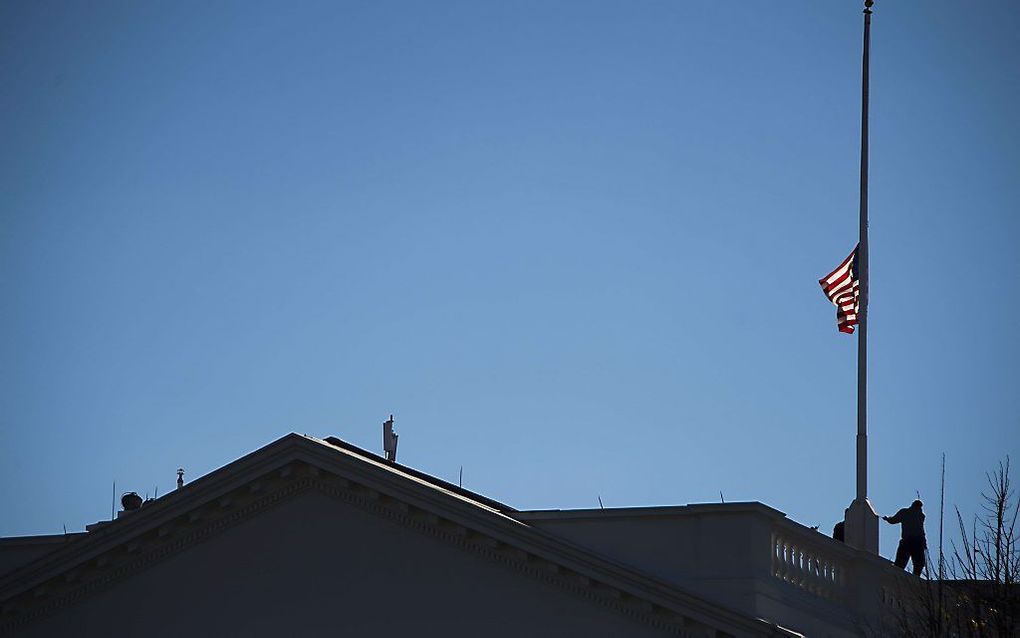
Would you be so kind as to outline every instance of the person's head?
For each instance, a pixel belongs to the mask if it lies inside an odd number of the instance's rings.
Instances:
[[[911,508],[916,509],[920,509],[924,506],[921,500],[916,500],[911,504]]]

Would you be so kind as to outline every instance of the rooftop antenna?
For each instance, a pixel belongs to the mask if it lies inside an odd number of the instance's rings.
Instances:
[[[943,451],[942,456],[941,478],[940,499],[940,512],[939,535],[939,574],[940,586],[944,576],[944,562],[943,539],[944,513],[945,470],[945,454]]]
[[[459,487],[463,488],[463,465],[460,466],[459,479]]]
[[[392,462],[396,461],[397,446],[398,440],[398,435],[393,432],[393,415],[391,414],[388,420],[383,423],[383,443],[386,460]]]
[[[155,486],[154,499],[158,499],[158,485]]]
[[[943,593],[944,571],[943,529],[944,519],[944,502],[945,480],[945,454],[943,451],[942,456],[941,478],[940,499],[939,543],[938,588],[938,610],[939,626],[941,629],[941,620],[943,616]]]
[[[600,507],[600,509],[605,509],[600,495],[598,495],[598,500]]]
[[[177,489],[183,488],[184,482],[184,468],[178,468],[177,473]]]
[[[720,490],[719,494],[720,496],[721,503],[725,503],[725,498],[724,500],[723,492]]]

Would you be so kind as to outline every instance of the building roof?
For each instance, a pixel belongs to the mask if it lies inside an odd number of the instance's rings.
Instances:
[[[334,437],[324,439],[291,433],[194,481],[88,533],[62,539],[52,550],[0,577],[0,632],[78,601],[208,537],[255,515],[277,502],[309,490],[319,490],[433,536],[437,536],[523,572],[538,576],[641,621],[685,634],[693,628],[711,628],[733,635],[796,635],[711,601],[528,524],[528,518],[546,515],[540,512],[523,513],[496,501],[368,452]]]

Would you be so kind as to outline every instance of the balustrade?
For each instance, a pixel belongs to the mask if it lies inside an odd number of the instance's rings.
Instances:
[[[773,576],[816,595],[832,600],[839,600],[842,596],[842,591],[845,585],[845,565],[839,560],[823,551],[815,545],[802,539],[775,531],[772,536],[772,570]]]

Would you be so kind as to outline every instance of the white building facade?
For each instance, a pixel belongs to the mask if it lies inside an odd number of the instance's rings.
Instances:
[[[143,636],[175,638],[202,636],[700,636],[877,636],[895,608],[907,576],[879,557],[860,552],[789,520],[782,513],[758,503],[561,511],[520,511],[331,438],[324,440],[292,434],[86,534],[0,539],[0,636]]]

